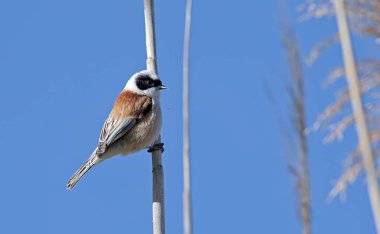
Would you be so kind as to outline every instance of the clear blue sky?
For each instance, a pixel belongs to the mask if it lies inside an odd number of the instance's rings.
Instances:
[[[148,153],[140,152],[126,158],[116,157],[94,168],[73,191],[67,191],[65,185],[70,176],[86,159],[96,145],[100,130],[117,96],[131,75],[145,67],[145,42],[142,0],[107,1],[91,0],[0,1],[0,107],[0,142],[2,159],[0,170],[2,181],[0,196],[0,233],[151,233],[151,160]],[[265,92],[265,84],[270,86],[278,100],[286,99],[285,82],[289,77],[279,34],[276,1],[242,1],[194,1],[191,49],[191,113],[193,208],[195,233],[300,233],[300,226],[296,212],[297,201],[293,183],[286,168],[289,156],[285,152],[283,136],[276,121],[277,117]],[[164,157],[167,233],[182,233],[182,137],[181,102],[182,50],[185,1],[156,1],[156,14],[159,76],[169,88],[162,95],[162,106],[164,114],[162,137],[166,145]],[[329,204],[325,201],[332,181],[338,177],[342,169],[342,161],[355,145],[353,130],[344,142],[333,145],[321,145],[322,133],[312,134],[309,139],[312,191],[313,233],[334,234],[375,233],[363,177],[348,189],[348,201],[344,203],[337,200]],[[320,84],[330,69],[341,63],[339,47],[334,46],[312,67],[307,68],[307,115],[309,125],[333,96],[331,90],[323,92]],[[337,30],[333,19],[295,24],[304,56],[320,40]],[[294,23],[299,15],[294,8],[303,1],[293,1],[288,7]],[[372,55],[373,48],[362,46],[360,56]],[[288,115],[288,103],[280,103],[283,119]]]

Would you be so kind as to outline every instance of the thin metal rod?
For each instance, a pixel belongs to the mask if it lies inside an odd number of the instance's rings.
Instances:
[[[184,41],[183,62],[183,174],[184,181],[183,202],[184,234],[192,234],[192,216],[191,193],[191,187],[190,154],[190,134],[189,111],[189,56],[190,38],[191,18],[192,0],[187,0],[186,12],[185,29]]]
[[[367,187],[377,233],[380,234],[380,196],[374,159],[371,147],[371,140],[370,138],[363,106],[361,98],[361,93],[359,81],[357,75],[357,71],[353,53],[352,46],[345,10],[344,0],[334,0],[335,9],[336,9],[337,20],[341,43],[343,57],[344,59],[346,76],[349,88],[349,92],[354,115],[356,122],[357,133],[364,165],[366,172]]]
[[[162,154],[161,150],[156,150],[152,152],[152,165],[153,187],[153,201],[152,205],[153,219],[153,234],[165,234],[165,220],[164,197],[164,175],[162,163]],[[154,71],[157,75],[156,54],[155,33],[154,10],[154,4],[153,0],[144,0],[144,4],[145,26],[146,33],[147,65],[147,70]],[[156,143],[160,143],[161,141],[160,136]]]

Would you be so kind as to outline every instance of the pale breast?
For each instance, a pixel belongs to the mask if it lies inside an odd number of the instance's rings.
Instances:
[[[153,105],[152,111],[150,112],[140,120],[138,122],[130,131],[130,132],[120,139],[119,148],[121,154],[126,155],[131,153],[148,147],[152,145],[157,138],[159,134],[161,128],[162,122],[161,111],[159,105]]]

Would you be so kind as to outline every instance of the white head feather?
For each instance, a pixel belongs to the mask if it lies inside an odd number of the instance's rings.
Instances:
[[[137,94],[144,95],[154,98],[154,99],[158,98],[160,94],[160,90],[156,88],[155,87],[144,90],[139,89],[136,83],[137,78],[138,78],[142,76],[147,76],[153,79],[158,79],[158,75],[151,71],[144,70],[134,74],[128,81],[124,89],[124,90],[133,92]]]

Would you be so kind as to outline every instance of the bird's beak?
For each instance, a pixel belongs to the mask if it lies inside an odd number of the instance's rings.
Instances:
[[[163,85],[162,85],[158,87],[160,88],[158,89],[162,90],[167,89],[167,87]]]

